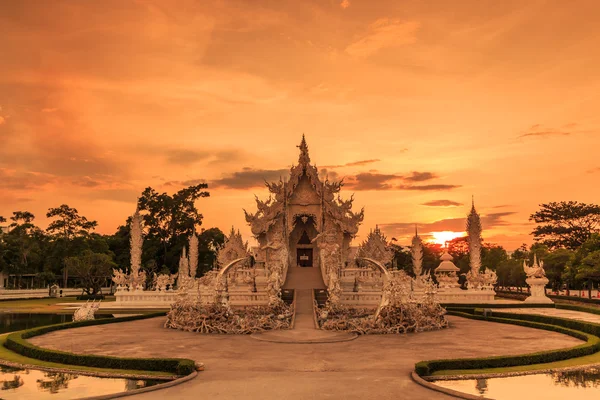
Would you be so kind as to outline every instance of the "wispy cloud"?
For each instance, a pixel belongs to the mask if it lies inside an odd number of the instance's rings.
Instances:
[[[463,203],[460,203],[455,201],[442,199],[443,200],[434,200],[424,203],[420,204],[423,205],[433,207],[454,207],[463,205]]]
[[[600,172],[600,167],[595,167],[597,168],[593,168],[586,171],[589,174],[597,173]]]
[[[439,176],[431,172],[421,172],[413,171],[410,175],[404,178],[406,181],[415,182],[420,182],[434,179],[438,177]]]
[[[266,181],[275,181],[288,176],[290,171],[287,169],[270,170],[262,169],[254,169],[247,167],[241,171],[235,172],[219,179],[213,180],[209,182],[209,187],[217,188],[236,189],[248,189],[258,187],[263,187]]]
[[[323,166],[320,168],[325,169],[333,169],[345,167],[356,166],[362,166],[381,161],[380,159],[371,159],[367,160],[363,160],[351,162],[345,164],[331,165]]]
[[[560,128],[551,128],[545,127],[541,124],[537,124],[533,125],[525,131],[520,134],[517,138],[538,137],[563,136],[569,136],[575,133],[585,132],[580,130],[576,130],[579,124],[573,123],[569,123]]]
[[[360,173],[354,176],[345,177],[344,182],[347,187],[357,191],[364,190],[391,190],[395,188],[393,182],[401,179],[404,177],[393,174],[385,174],[366,172],[368,173]]]
[[[416,33],[420,25],[417,21],[404,21],[397,19],[381,18],[370,24],[366,32],[352,43],[346,47],[345,52],[352,56],[359,57],[367,57],[376,53],[382,49],[415,43],[416,41]]]
[[[429,185],[403,185],[396,187],[400,190],[423,191],[443,191],[455,189],[461,187],[461,185],[443,184],[431,184]]]

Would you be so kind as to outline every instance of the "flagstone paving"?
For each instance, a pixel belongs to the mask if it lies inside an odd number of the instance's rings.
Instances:
[[[472,320],[449,316],[450,328],[446,330],[403,335],[381,335],[363,336],[348,342],[320,344],[296,344],[264,342],[247,336],[205,335],[162,328],[166,318],[161,318],[87,327],[54,332],[30,339],[35,345],[79,353],[134,357],[186,357],[205,363],[205,369],[194,380],[164,390],[133,396],[134,399],[265,399],[363,399],[367,398],[388,399],[408,398],[413,399],[444,399],[450,396],[427,389],[413,382],[409,375],[416,362],[428,359],[460,357],[475,357],[525,353],[573,346],[582,342],[574,338],[557,333],[517,326]]]

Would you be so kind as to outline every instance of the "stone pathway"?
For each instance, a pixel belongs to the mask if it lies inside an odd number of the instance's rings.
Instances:
[[[345,341],[356,339],[358,335],[350,333],[321,330],[316,328],[313,313],[313,304],[312,289],[296,289],[295,293],[296,311],[294,327],[290,330],[279,330],[256,334],[251,335],[252,338],[259,340],[280,343],[310,344],[319,343],[329,343]]]
[[[29,339],[34,345],[78,353],[134,357],[186,357],[205,363],[206,369],[195,379],[178,386],[151,393],[132,396],[131,399],[150,400],[176,399],[189,400],[200,398],[229,400],[250,399],[272,400],[291,399],[400,399],[451,399],[447,395],[429,390],[413,382],[409,375],[416,362],[429,359],[490,356],[525,353],[573,346],[583,342],[566,335],[524,327],[473,320],[449,316],[450,328],[445,330],[403,335],[381,335],[363,336],[348,342],[322,344],[289,344],[262,342],[246,336],[204,335],[163,328],[165,317],[58,331]]]
[[[595,323],[600,324],[600,315],[594,314],[578,311],[561,309],[549,308],[513,308],[509,309],[494,309],[494,311],[501,312],[524,314],[533,314],[571,319]]]

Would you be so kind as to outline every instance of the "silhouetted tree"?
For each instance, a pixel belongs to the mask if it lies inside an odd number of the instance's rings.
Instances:
[[[598,233],[600,226],[600,206],[595,204],[579,203],[575,201],[563,202],[553,202],[540,205],[541,209],[535,213],[531,215],[529,219],[540,225],[533,230],[534,240],[538,241],[546,245],[551,249],[561,248],[576,249],[580,246],[594,233]]]

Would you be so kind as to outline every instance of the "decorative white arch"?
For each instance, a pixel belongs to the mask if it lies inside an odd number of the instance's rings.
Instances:
[[[391,277],[390,272],[378,261],[371,258],[357,257],[356,260],[363,260],[372,264],[376,266],[383,274],[384,283],[383,287],[381,300],[379,305],[374,316],[375,321],[378,317],[382,308],[389,304],[389,300],[388,295],[385,290],[385,285]]]
[[[217,276],[218,279],[222,278],[224,274],[228,272],[234,265],[242,261],[244,261],[248,259],[250,257],[242,257],[244,258],[239,258],[232,261],[220,270]]]

